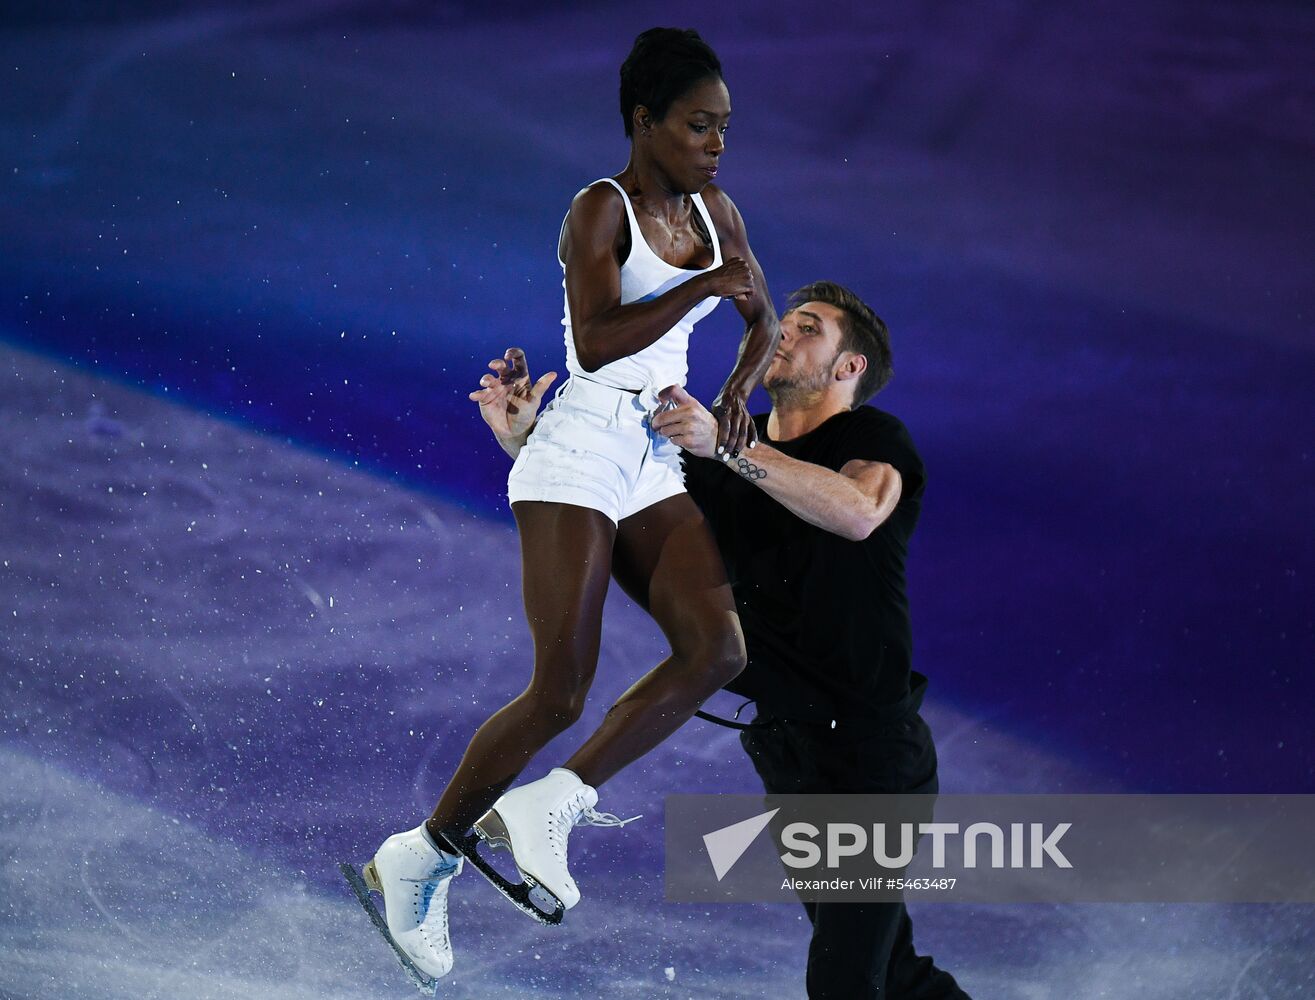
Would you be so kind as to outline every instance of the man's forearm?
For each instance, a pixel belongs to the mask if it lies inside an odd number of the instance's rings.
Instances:
[[[898,495],[898,475],[891,470],[892,482],[875,498],[869,495],[850,477],[815,464],[794,459],[760,441],[754,449],[726,462],[726,467],[763,490],[800,518],[822,529],[851,540],[864,540],[888,516]]]

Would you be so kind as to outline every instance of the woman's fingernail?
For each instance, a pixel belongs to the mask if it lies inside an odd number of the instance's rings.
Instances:
[[[756,447],[756,439],[755,441],[751,441],[748,446],[751,449],[755,447]]]
[[[725,450],[723,446],[718,446],[717,451],[718,454],[722,454]]]

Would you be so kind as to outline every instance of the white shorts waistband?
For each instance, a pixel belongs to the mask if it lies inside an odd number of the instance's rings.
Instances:
[[[662,404],[657,395],[659,388],[647,387],[638,393],[594,382],[577,375],[571,375],[555,394],[556,399],[619,419],[640,419],[660,408]]]

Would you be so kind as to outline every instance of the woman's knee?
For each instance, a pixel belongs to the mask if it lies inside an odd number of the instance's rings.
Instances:
[[[528,703],[533,721],[554,736],[563,732],[580,719],[587,699],[589,684],[583,681],[568,684],[542,685],[533,685],[521,696]]]

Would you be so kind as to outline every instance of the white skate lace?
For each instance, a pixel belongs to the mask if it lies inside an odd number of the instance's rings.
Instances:
[[[581,788],[563,803],[562,819],[567,820],[561,824],[550,821],[550,836],[554,852],[564,863],[567,855],[567,839],[572,828],[577,825],[587,825],[605,827],[621,827],[643,817],[637,816],[623,820],[612,814],[598,811],[584,804],[584,800],[587,793],[585,788]]]
[[[575,821],[575,825],[588,825],[602,827],[621,827],[642,818],[642,814],[623,820],[613,814],[598,811],[586,806]]]

